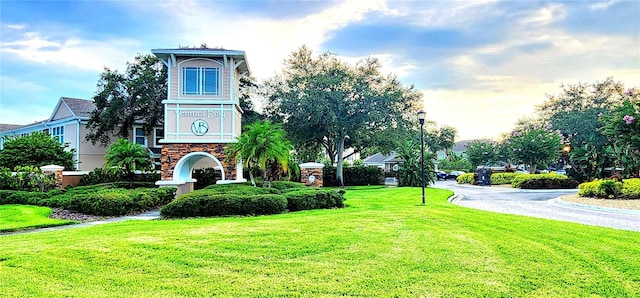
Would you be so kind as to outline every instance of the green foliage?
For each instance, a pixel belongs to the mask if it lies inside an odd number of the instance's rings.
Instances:
[[[590,181],[594,179],[603,178],[605,166],[613,164],[614,157],[610,147],[599,148],[591,144],[587,144],[579,147],[574,147],[569,155],[569,159],[571,166],[568,170],[568,174],[575,179],[579,181]]]
[[[55,175],[42,173],[39,168],[32,166],[17,166],[13,169],[16,171],[14,175],[9,169],[0,167],[0,189],[10,190],[33,191],[43,192],[55,188]]]
[[[474,175],[476,174],[474,173],[464,173],[466,174],[459,175],[456,180],[457,180],[457,183],[462,184],[474,184],[476,183]]]
[[[107,184],[75,187],[64,190],[52,190],[46,193],[38,192],[13,191],[7,190],[0,190],[0,205],[5,204],[21,204],[63,208],[69,210],[89,214],[111,216],[120,215],[149,210],[169,202],[175,198],[175,188],[143,188],[131,189],[119,188],[120,185],[116,184]]]
[[[466,158],[461,155],[458,155],[453,152],[451,152],[447,158],[439,160],[439,168],[445,171],[461,171],[470,172],[475,171],[470,161]]]
[[[512,184],[512,183],[516,176],[523,175],[522,173],[493,173],[491,176],[491,185],[497,185]]]
[[[422,94],[412,86],[404,87],[393,75],[385,76],[380,73],[381,65],[379,59],[369,58],[362,60],[353,66],[341,61],[332,53],[325,53],[314,58],[310,49],[304,46],[289,55],[281,75],[275,76],[266,82],[263,94],[267,100],[266,112],[273,118],[283,122],[285,129],[297,148],[324,148],[332,163],[337,163],[337,179],[340,186],[344,185],[342,159],[345,148],[354,148],[359,151],[367,147],[378,146],[393,150],[393,138],[397,137],[396,132],[401,132],[415,126],[415,113],[419,107]]]
[[[201,189],[211,185],[215,184],[217,180],[221,180],[221,171],[213,168],[203,168],[199,169],[193,169],[192,174],[192,178],[196,179],[194,186],[195,190]]]
[[[80,180],[80,184],[78,184],[82,186],[91,185],[120,181],[127,175],[122,171],[108,171],[103,168],[96,168],[87,174],[82,176]]]
[[[287,200],[287,207],[290,212],[304,210],[318,209],[339,208],[344,207],[344,190],[311,189],[304,189],[300,190],[292,191],[283,194]]]
[[[149,54],[144,55],[139,54],[134,57],[134,62],[128,62],[126,71],[122,73],[105,67],[104,72],[100,74],[96,92],[93,98],[96,108],[91,114],[87,126],[90,132],[86,135],[86,139],[94,144],[98,142],[106,147],[111,141],[112,136],[121,137],[127,139],[129,135],[129,131],[134,124],[141,123],[145,134],[151,134],[154,128],[160,126],[164,118],[164,111],[162,101],[167,98],[167,68],[155,55]]]
[[[421,149],[419,143],[416,144],[410,140],[407,140],[398,147],[396,151],[397,153],[397,157],[405,161],[400,165],[399,174],[399,183],[403,186],[421,186],[422,184],[421,156]],[[436,178],[435,175],[435,165],[433,161],[435,158],[435,154],[424,151],[424,157],[423,155],[425,186],[433,184]]]
[[[187,217],[210,216],[247,215],[253,215],[276,214],[286,211],[287,202],[286,198],[281,195],[273,194],[243,195],[232,193],[227,193],[223,194],[206,189],[185,193],[170,203],[162,207],[160,212],[163,217]]]
[[[123,138],[119,138],[116,142],[110,145],[105,156],[106,161],[105,166],[109,171],[117,172],[122,171],[127,175],[129,181],[133,184],[134,174],[135,171],[147,171],[152,169],[152,162],[148,148],[136,143],[133,143]]]
[[[544,126],[532,123],[528,123],[513,131],[505,141],[505,145],[510,149],[509,152],[516,160],[525,164],[530,165],[531,173],[534,173],[537,165],[556,161],[560,156],[563,137],[559,131],[553,131],[549,125]]]
[[[5,167],[13,170],[17,166],[32,166],[39,167],[52,164],[62,166],[67,170],[71,170],[75,169],[73,157],[75,153],[75,149],[70,149],[68,144],[62,144],[56,139],[44,132],[36,132],[20,137],[10,137],[5,139],[2,150],[0,150],[0,167]]]
[[[547,174],[524,174],[513,177],[512,183],[512,187],[516,188],[529,189],[573,189],[577,187],[579,183],[575,180],[567,177],[568,176],[552,173]]]
[[[263,194],[279,194],[281,191],[275,188],[257,187],[246,184],[218,184],[214,185],[211,185],[204,188],[208,193],[229,194],[236,194],[245,196],[249,196]]]
[[[494,162],[501,160],[500,155],[500,146],[497,142],[490,140],[483,139],[485,140],[473,140],[467,143],[465,152],[469,161],[471,164],[471,168],[474,169],[474,167]]]
[[[290,152],[293,148],[289,141],[285,137],[285,132],[279,125],[266,121],[257,121],[246,127],[246,131],[243,132],[236,143],[230,143],[224,152],[228,159],[241,159],[248,168],[251,182],[255,186],[255,182],[252,169],[256,168],[262,170],[263,174],[263,181],[272,181],[277,179],[280,175],[281,171],[287,174],[289,160],[291,157]]]
[[[344,168],[344,185],[347,186],[370,185],[378,185],[382,184],[384,177],[384,172],[381,168],[374,166],[361,166],[356,167],[350,167]],[[336,167],[330,166],[325,166],[323,169],[323,182],[324,186],[338,186],[339,184],[336,177]]]
[[[593,197],[605,199],[640,199],[640,178],[635,178],[631,179],[626,179],[621,182],[608,179],[597,179],[593,181],[583,183],[579,185],[579,195],[586,197]]]

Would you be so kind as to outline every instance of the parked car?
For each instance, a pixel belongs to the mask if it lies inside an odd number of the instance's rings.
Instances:
[[[457,177],[463,174],[465,174],[465,172],[463,171],[451,171],[447,176],[447,178],[457,179]]]
[[[446,172],[442,171],[437,171],[436,174],[437,180],[447,180],[448,176],[448,174]]]

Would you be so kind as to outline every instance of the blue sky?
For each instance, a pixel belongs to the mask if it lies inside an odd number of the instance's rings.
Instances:
[[[150,53],[151,49],[206,44],[210,46],[245,51],[254,76],[262,81],[280,71],[283,59],[303,44],[318,53],[331,51],[350,63],[369,56],[380,58],[384,72],[396,74],[405,85],[414,85],[423,92],[427,117],[442,125],[451,125],[458,129],[460,139],[495,137],[510,130],[519,118],[532,116],[536,106],[546,99],[545,94],[559,94],[561,84],[602,81],[610,76],[630,87],[640,87],[640,1],[394,1],[372,0],[348,1],[49,1],[27,1],[1,0],[0,5],[0,123],[24,124],[48,118],[59,98],[64,96],[90,99],[94,94],[99,73],[106,67],[122,70],[137,53]]]

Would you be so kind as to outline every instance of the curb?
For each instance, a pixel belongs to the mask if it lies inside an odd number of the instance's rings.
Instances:
[[[455,184],[455,187],[468,188],[477,189],[481,189],[493,191],[506,192],[551,192],[572,193],[577,193],[578,189],[530,189],[508,188],[493,188],[490,186],[481,186],[466,184]]]
[[[585,209],[594,211],[598,211],[608,213],[622,214],[629,215],[633,215],[640,216],[640,211],[636,210],[622,209],[609,207],[605,207],[592,205],[588,205],[564,201],[559,198],[549,200],[550,204],[551,203],[565,207],[580,209]]]

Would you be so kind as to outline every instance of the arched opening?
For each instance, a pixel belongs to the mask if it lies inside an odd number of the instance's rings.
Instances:
[[[203,159],[207,158],[213,161],[213,168],[221,172],[222,181],[226,180],[223,164],[214,156],[206,152],[191,152],[180,159],[177,163],[174,169],[173,176],[173,180],[176,181],[193,182],[192,173],[195,166]]]

